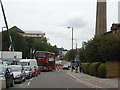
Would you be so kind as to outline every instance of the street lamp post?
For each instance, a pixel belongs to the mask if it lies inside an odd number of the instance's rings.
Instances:
[[[2,33],[5,27],[6,28],[4,25],[2,28]]]
[[[66,27],[69,29],[71,28],[72,30],[72,51],[73,49],[73,27]],[[71,73],[73,70],[73,66],[74,68],[73,61],[75,60],[72,60],[71,63]]]
[[[72,30],[72,51],[73,49],[73,27],[72,27],[68,27],[69,30],[71,28]]]
[[[76,41],[76,51],[77,49],[77,39],[75,39]]]

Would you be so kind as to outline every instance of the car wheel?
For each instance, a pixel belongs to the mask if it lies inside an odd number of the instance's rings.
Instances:
[[[9,88],[8,84],[7,86],[6,84],[6,88]]]
[[[32,75],[30,75],[30,80],[32,77]]]
[[[32,74],[30,77],[31,80],[32,76]]]
[[[24,81],[25,83],[26,79],[24,76]]]
[[[40,70],[39,69],[38,74],[41,74]]]
[[[22,76],[20,79],[20,83],[22,83]]]
[[[29,75],[29,80],[31,77],[31,75]]]
[[[37,72],[36,71],[35,76],[37,76]]]

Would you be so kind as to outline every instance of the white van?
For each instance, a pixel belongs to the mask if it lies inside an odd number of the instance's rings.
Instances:
[[[21,65],[24,66],[30,66],[32,68],[37,67],[38,68],[37,62],[36,59],[21,59],[20,62]]]

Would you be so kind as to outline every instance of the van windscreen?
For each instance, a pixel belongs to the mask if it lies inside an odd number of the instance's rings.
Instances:
[[[21,62],[19,63],[23,66],[29,66],[28,62]]]

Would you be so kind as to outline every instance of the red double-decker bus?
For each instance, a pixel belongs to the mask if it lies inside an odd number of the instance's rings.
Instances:
[[[38,64],[40,70],[43,71],[48,71],[55,70],[55,53],[53,53],[46,51],[36,51],[35,54],[35,59],[37,60],[37,64]]]

